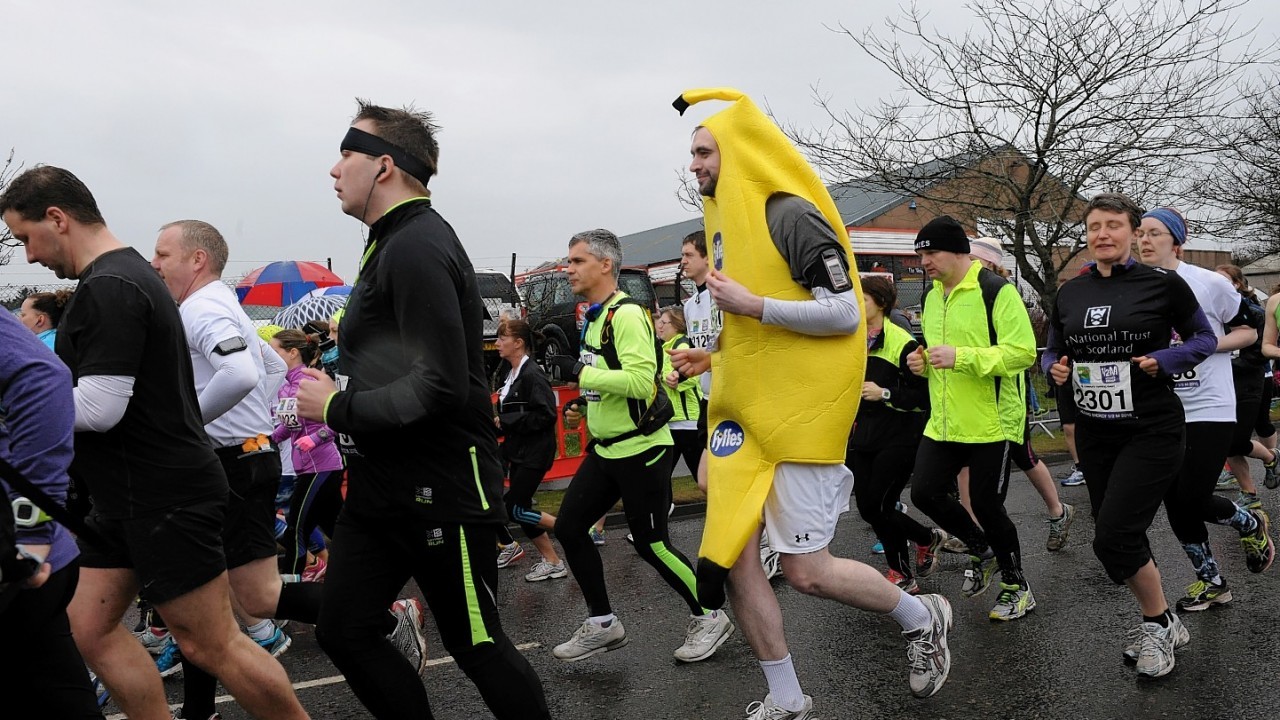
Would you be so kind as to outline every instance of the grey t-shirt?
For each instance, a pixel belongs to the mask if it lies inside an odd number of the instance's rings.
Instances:
[[[783,258],[787,261],[793,279],[810,291],[815,287],[824,287],[834,292],[846,292],[850,287],[837,287],[838,282],[832,278],[823,259],[823,253],[835,250],[847,280],[849,265],[845,251],[827,220],[813,204],[802,198],[787,194],[779,194],[771,197],[766,203],[766,215],[771,237]]]

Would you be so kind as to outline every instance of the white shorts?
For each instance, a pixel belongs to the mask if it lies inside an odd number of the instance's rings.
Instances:
[[[827,547],[833,538],[839,516],[848,511],[854,479],[850,470],[843,464],[822,465],[790,463],[780,463],[776,469],[773,484],[764,506],[764,524],[768,531],[769,543],[777,552],[787,554],[802,554],[811,553]]]

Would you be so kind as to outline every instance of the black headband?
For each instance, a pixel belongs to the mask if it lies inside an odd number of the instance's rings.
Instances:
[[[376,157],[387,155],[391,157],[397,166],[426,186],[433,172],[427,165],[400,147],[377,136],[354,127],[350,127],[340,146],[340,150],[357,152]]]

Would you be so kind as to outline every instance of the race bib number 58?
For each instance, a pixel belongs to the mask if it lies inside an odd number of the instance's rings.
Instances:
[[[1075,363],[1072,375],[1075,401],[1079,412],[1096,418],[1111,419],[1133,416],[1134,405],[1130,363],[1126,361],[1097,363]]]

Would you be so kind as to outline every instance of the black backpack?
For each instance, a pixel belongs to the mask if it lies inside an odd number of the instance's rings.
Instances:
[[[603,448],[636,437],[656,433],[674,417],[674,408],[661,383],[662,347],[657,335],[651,325],[657,368],[654,380],[655,396],[648,403],[635,399],[628,399],[629,408],[636,428],[611,438],[598,438],[592,441]],[[648,311],[644,304],[630,297],[624,297],[606,310],[601,336],[601,345],[597,349],[585,343],[585,323],[582,344],[588,350],[599,355],[609,369],[618,370],[621,366],[613,341],[612,320],[617,309],[625,305],[638,305]]]

